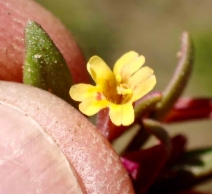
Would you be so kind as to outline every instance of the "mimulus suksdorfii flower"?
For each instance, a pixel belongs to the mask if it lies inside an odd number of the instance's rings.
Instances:
[[[133,103],[149,92],[153,88],[156,83],[156,78],[152,69],[147,66],[142,67],[145,61],[144,56],[139,56],[135,51],[130,51],[125,54],[116,62],[112,71],[107,65],[100,57],[96,56],[91,57],[87,65],[87,69],[89,73],[97,85],[95,86],[88,84],[77,84],[72,86],[70,90],[70,95],[72,99],[76,101],[80,101],[79,107],[80,111],[86,115],[90,116],[95,114],[101,110],[108,107],[109,109],[109,115],[111,120],[114,124],[118,126],[122,125],[127,126],[133,123],[134,119],[134,114]]]

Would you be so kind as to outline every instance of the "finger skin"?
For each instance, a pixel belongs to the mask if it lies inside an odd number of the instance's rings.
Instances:
[[[3,80],[22,82],[22,68],[24,60],[25,51],[24,40],[24,29],[28,20],[33,20],[40,24],[44,28],[50,36],[63,55],[70,69],[75,83],[84,82],[89,82],[89,77],[86,68],[85,61],[80,50],[73,39],[71,35],[61,23],[58,19],[56,19],[53,15],[38,4],[31,0],[0,0],[0,79]]]
[[[68,194],[79,194],[84,193],[81,188],[74,174],[74,170],[67,161],[64,155],[50,136],[32,119],[21,111],[4,103],[0,103],[0,121],[1,125],[0,136],[0,188],[0,193],[11,194],[37,193],[42,194],[52,193],[52,190],[55,194],[59,193]]]
[[[97,193],[106,194],[130,194],[134,193],[131,182],[126,171],[121,164],[119,158],[113,150],[109,143],[86,118],[64,101],[53,95],[45,91],[29,86],[16,83],[0,82],[0,102],[17,110],[19,110],[27,117],[31,119],[45,132],[53,139],[74,169],[78,183],[81,186],[82,190],[89,194]],[[27,153],[30,158],[33,153],[28,148],[29,153]],[[21,129],[17,129],[17,135],[19,135]],[[4,147],[7,153],[8,146]],[[34,144],[32,148],[36,147]],[[26,164],[22,164],[23,167]],[[36,145],[40,143],[35,143]],[[10,184],[15,184],[11,182]]]

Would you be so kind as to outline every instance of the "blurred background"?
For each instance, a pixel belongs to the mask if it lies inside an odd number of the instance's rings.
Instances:
[[[207,97],[212,96],[212,80],[211,76],[212,70],[212,0],[170,0],[151,1],[137,0],[124,0],[120,1],[108,0],[101,1],[97,0],[91,0],[87,1],[83,0],[35,0],[49,10],[62,21],[70,31],[81,48],[87,60],[94,55],[99,55],[112,67],[114,63],[121,55],[130,50],[134,50],[146,57],[146,64],[154,69],[157,79],[157,84],[154,90],[163,90],[171,78],[177,63],[177,53],[180,47],[180,36],[183,31],[189,31],[194,41],[196,51],[194,69],[188,85],[184,93],[185,96],[195,96],[193,97],[203,96]],[[189,148],[193,148],[198,146],[212,146],[212,121],[196,121],[173,125],[166,126],[170,134],[182,133],[189,136]],[[200,189],[212,190],[212,185],[205,185]]]

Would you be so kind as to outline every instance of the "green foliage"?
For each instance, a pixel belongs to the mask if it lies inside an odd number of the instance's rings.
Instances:
[[[212,148],[201,148],[203,149],[198,149],[189,151],[184,153],[182,157],[173,165],[165,168],[164,172],[166,172],[166,176],[161,176],[161,178],[154,186],[154,190],[157,190],[165,193],[168,192],[180,190],[185,187],[191,186],[195,184],[200,183],[204,180],[211,177],[212,171]]]
[[[155,113],[155,117],[160,120],[163,119],[173,106],[176,101],[180,96],[184,90],[187,83],[190,77],[193,65],[194,53],[194,46],[192,40],[190,36],[186,31],[182,35],[181,46],[181,50],[179,53],[179,60],[178,65],[174,74],[170,82],[163,93],[163,97],[161,101],[157,105]]]
[[[33,21],[28,21],[26,28],[25,33],[26,55],[24,64],[23,83],[34,86],[48,91],[54,94],[67,101],[67,102],[71,102],[71,99],[69,95],[69,89],[72,84],[72,80],[70,72],[68,67],[62,55],[48,35],[42,28],[40,25]]]

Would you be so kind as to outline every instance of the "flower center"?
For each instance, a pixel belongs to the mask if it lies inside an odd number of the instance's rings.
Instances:
[[[132,90],[129,88],[127,84],[123,83],[124,84],[120,84],[118,87],[117,85],[117,93],[120,95],[126,96],[127,95],[132,94]]]
[[[108,89],[103,91],[103,96],[100,96],[100,98],[98,94],[96,97],[98,99],[102,99],[103,97],[104,96],[107,100],[115,104],[124,104],[128,102],[131,98],[133,93],[132,89],[129,87],[127,83],[122,82],[123,80],[121,76],[120,75],[116,75],[116,84],[112,87],[105,87]]]
[[[118,104],[122,104],[128,101],[130,98],[132,94],[132,89],[130,89],[127,83],[122,83],[123,80],[122,79],[121,75],[116,75],[116,84],[117,82],[116,90],[116,94],[115,99],[116,97],[116,103]]]

